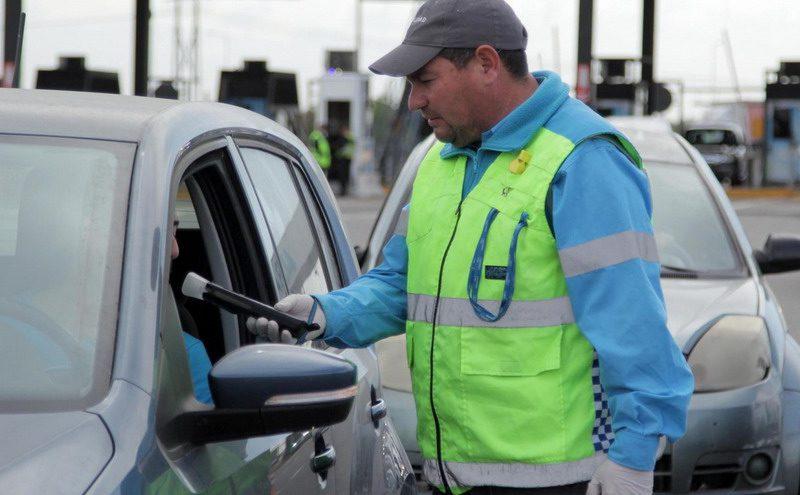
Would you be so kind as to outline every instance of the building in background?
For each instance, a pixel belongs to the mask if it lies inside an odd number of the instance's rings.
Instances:
[[[351,164],[350,189],[354,195],[364,197],[383,193],[378,176],[374,148],[374,141],[369,130],[370,123],[369,114],[368,86],[369,76],[355,71],[355,52],[328,51],[326,58],[326,71],[317,82],[317,98],[315,116],[315,126],[319,128],[326,126],[332,134],[346,126],[351,134],[353,150]]]
[[[219,102],[231,104],[245,108],[270,118],[287,127],[292,127],[292,121],[298,113],[298,96],[296,78],[294,73],[274,72],[268,70],[266,61],[245,61],[243,69],[232,71],[222,71],[220,78],[219,95]]]
[[[778,71],[767,74],[765,109],[764,115],[765,123],[764,154],[766,167],[765,172],[765,179],[767,183],[797,185],[800,175],[800,61],[783,61]]]
[[[46,70],[41,69],[37,71],[36,88],[41,89],[80,91],[120,94],[119,79],[117,73],[92,70],[87,70],[84,57],[70,56],[68,57],[60,57],[58,68]]]

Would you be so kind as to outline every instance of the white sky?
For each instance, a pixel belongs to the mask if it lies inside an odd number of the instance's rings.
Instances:
[[[657,2],[656,58],[655,73],[657,80],[682,79],[687,86],[732,86],[730,67],[722,40],[722,31],[728,29],[740,86],[762,87],[766,70],[776,69],[781,59],[800,59],[800,2],[794,0],[661,0]],[[201,39],[201,98],[216,99],[220,69],[239,69],[244,59],[266,59],[271,69],[297,73],[302,107],[306,105],[309,81],[322,73],[325,49],[353,49],[354,41],[355,0],[202,0]],[[27,15],[21,87],[34,87],[36,68],[54,68],[60,55],[85,55],[90,69],[118,71],[123,93],[132,93],[134,0],[22,0]],[[561,70],[564,81],[574,82],[576,53],[578,0],[508,0],[531,34],[528,50],[531,67]],[[639,57],[641,42],[641,0],[595,0],[594,56],[599,57]],[[364,28],[362,66],[381,56],[401,41],[407,25],[420,2],[410,1],[366,0],[363,7]],[[173,0],[151,0],[150,77],[170,79],[173,72]],[[373,75],[372,96],[383,94],[393,83],[396,93],[401,86],[399,81]],[[189,17],[192,2],[183,0],[185,18]]]

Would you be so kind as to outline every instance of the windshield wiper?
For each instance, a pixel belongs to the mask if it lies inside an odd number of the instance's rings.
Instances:
[[[686,268],[667,265],[661,264],[661,276],[674,276],[684,278],[696,278],[699,276],[699,272],[695,270]]]

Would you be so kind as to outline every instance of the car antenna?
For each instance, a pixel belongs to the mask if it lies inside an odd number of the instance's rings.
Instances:
[[[16,48],[14,66],[14,70],[12,84],[12,88],[19,88],[20,70],[19,71],[20,64],[24,30],[26,13],[21,11],[20,16]]]

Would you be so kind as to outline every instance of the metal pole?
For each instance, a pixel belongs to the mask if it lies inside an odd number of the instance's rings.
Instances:
[[[646,98],[646,102],[644,106],[644,114],[648,115],[652,114],[654,103],[649,97],[652,92],[653,85],[654,47],[655,11],[655,0],[643,0],[643,19],[642,42],[641,73],[642,71],[641,84],[645,90]]]
[[[149,50],[149,21],[150,17],[149,0],[136,0],[135,27],[134,71],[134,94],[140,96],[146,96],[148,89],[148,72]]]
[[[193,7],[192,45],[191,69],[192,71],[192,86],[191,95],[192,99],[198,99],[198,95],[200,78],[200,71],[199,67],[200,63],[199,44],[199,37],[201,10],[200,0],[194,0]]]
[[[593,10],[593,0],[580,0],[579,7],[578,48],[577,70],[576,93],[577,98],[589,105],[592,101],[592,89],[591,74],[592,52]]]
[[[729,35],[728,30],[724,28],[723,33],[723,40],[726,50],[732,82],[737,96],[737,101],[742,102],[742,95],[737,72],[734,60],[732,47]]]
[[[21,67],[15,63],[19,26],[21,12],[21,0],[5,0],[4,45],[3,72],[2,87],[12,87],[14,75],[20,71]]]
[[[23,42],[24,31],[26,14],[24,12],[20,14],[19,23],[18,35],[17,39],[15,57],[14,61],[15,69],[13,73],[12,84],[12,88],[19,88],[21,72],[19,69],[21,57]]]
[[[553,66],[556,73],[561,73],[561,61],[560,38],[560,34],[559,30],[558,25],[554,25],[551,27],[553,46]]]
[[[360,72],[360,57],[362,48],[363,28],[363,0],[355,0],[355,68],[356,73]]]

